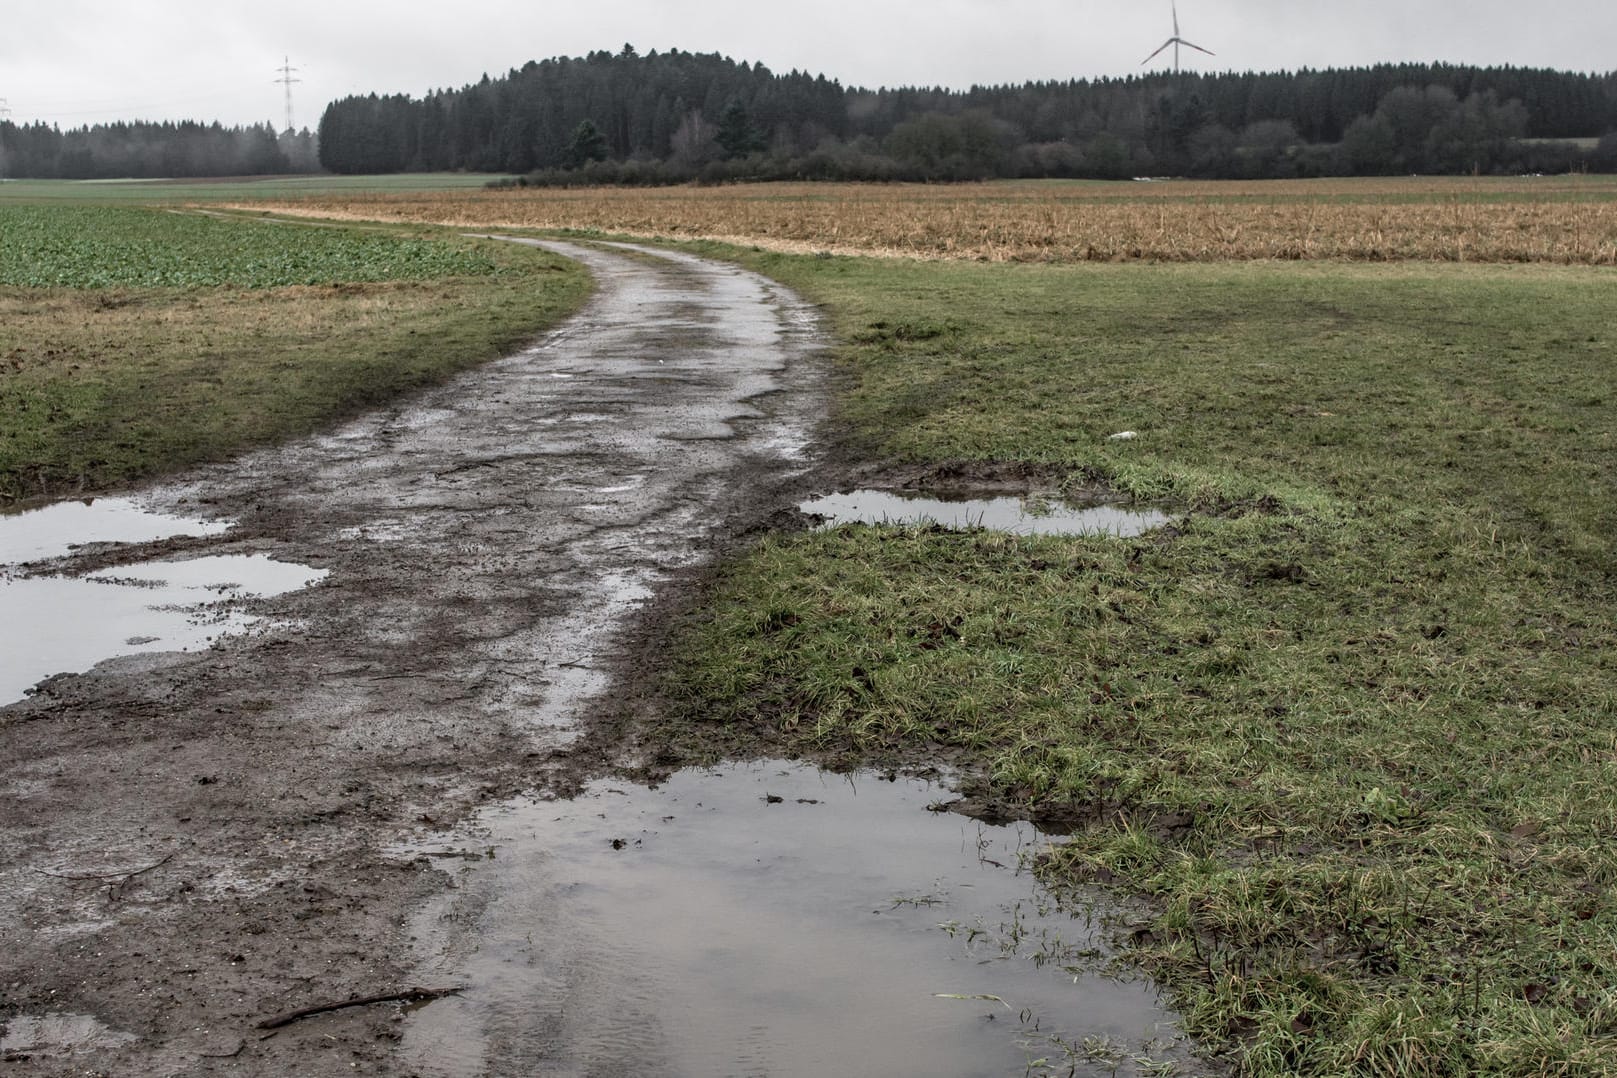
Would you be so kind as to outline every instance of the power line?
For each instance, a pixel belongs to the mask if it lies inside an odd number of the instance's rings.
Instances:
[[[289,57],[284,57],[282,68],[276,69],[282,77],[272,81],[277,84],[284,84],[285,91],[286,130],[291,133],[294,129],[293,122],[293,109],[292,84],[303,81],[293,77],[292,73],[300,69],[290,66]]]

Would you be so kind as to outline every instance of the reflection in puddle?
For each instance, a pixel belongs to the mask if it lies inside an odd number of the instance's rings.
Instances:
[[[143,653],[203,648],[224,634],[244,631],[259,620],[227,607],[227,601],[253,597],[270,598],[305,587],[325,577],[325,571],[277,561],[263,555],[206,556],[174,561],[143,562],[96,571],[81,577],[15,575],[20,563],[61,556],[84,543],[139,543],[180,535],[205,536],[227,531],[231,523],[188,520],[147,512],[122,499],[98,499],[92,504],[73,502],[0,519],[0,606],[8,615],[0,621],[0,706],[22,698],[30,687],[52,674],[83,671],[110,657]]]
[[[140,543],[178,536],[204,536],[221,534],[234,525],[230,522],[179,518],[150,512],[124,498],[99,498],[83,501],[64,502],[16,514],[0,515],[0,571],[10,565],[68,554],[73,546],[91,543]]]
[[[1176,1028],[1150,987],[1092,974],[1098,948],[1087,923],[1043,907],[1023,862],[1047,841],[1029,825],[996,827],[926,808],[948,794],[926,782],[832,775],[797,765],[768,764],[677,775],[657,790],[599,781],[574,802],[516,802],[487,812],[470,836],[402,850],[458,874],[458,887],[418,916],[411,930],[427,949],[424,976],[470,985],[462,995],[433,1002],[411,1018],[405,1044],[414,1072],[442,1076],[512,1073],[525,1064],[543,1073],[692,1075],[1046,1074],[1041,1058],[1058,1074],[1114,1074],[1111,1045],[1130,1058],[1180,1056]]]
[[[0,1029],[0,1053],[66,1054],[97,1049],[122,1047],[138,1039],[132,1034],[112,1030],[90,1015],[51,1014],[42,1016],[18,1016],[5,1020]]]
[[[799,509],[805,514],[827,518],[824,528],[853,523],[909,525],[914,524],[936,524],[953,529],[980,527],[1022,535],[1081,535],[1106,534],[1129,537],[1169,523],[1170,518],[1160,511],[1123,509],[1116,506],[1075,507],[1062,502],[1009,497],[969,500],[948,500],[904,493],[864,490],[831,495],[800,504]]]
[[[263,555],[214,555],[178,561],[149,562],[88,573],[85,579],[169,592],[215,591],[221,597],[272,597],[305,587],[325,577],[326,571],[278,561]]]

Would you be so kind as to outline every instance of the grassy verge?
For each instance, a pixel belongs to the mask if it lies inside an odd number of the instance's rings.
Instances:
[[[1585,1074],[1617,1070],[1617,852],[1617,635],[1610,612],[1617,603],[1617,403],[1610,273],[1550,267],[1275,265],[1060,267],[913,263],[750,253],[740,257],[828,305],[853,382],[841,409],[862,452],[880,459],[1034,461],[1185,511],[1171,531],[1134,540],[1034,538],[907,528],[855,528],[770,539],[723,571],[710,607],[685,630],[668,688],[675,701],[668,736],[698,745],[745,726],[801,752],[950,756],[978,767],[1001,799],[1082,825],[1045,866],[1055,880],[1113,886],[1151,899],[1154,919],[1131,930],[1124,953],[1171,988],[1196,1034],[1234,1047],[1247,1074]]]
[[[577,307],[589,290],[586,276],[572,263],[526,248],[454,238],[310,228],[97,206],[1,207],[10,239],[0,276],[0,503],[105,489],[302,434],[506,352]]]

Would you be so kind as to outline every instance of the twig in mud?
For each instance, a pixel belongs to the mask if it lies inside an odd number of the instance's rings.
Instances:
[[[269,1030],[279,1028],[308,1017],[344,1009],[388,1002],[423,1002],[437,999],[464,991],[464,985],[434,989],[417,988],[400,992],[353,998],[345,1001],[316,1005],[280,1014],[257,1023],[256,1028]]]
[[[74,881],[97,881],[114,880],[125,881],[152,871],[164,865],[173,859],[175,853],[171,853],[158,861],[140,869],[100,874],[64,874],[41,869],[32,870],[38,874],[53,878]]]
[[[210,1059],[231,1059],[239,1056],[245,1047],[245,1041],[238,1040],[236,1045],[231,1051],[213,1052],[203,1052],[199,1053],[201,1058]]]

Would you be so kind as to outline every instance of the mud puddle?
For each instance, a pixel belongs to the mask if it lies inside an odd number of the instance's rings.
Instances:
[[[829,774],[800,764],[771,763],[678,774],[656,790],[602,780],[575,801],[519,801],[485,811],[474,831],[397,852],[427,858],[456,875],[457,888],[419,915],[413,926],[424,976],[468,987],[461,995],[433,1002],[409,1017],[403,1050],[423,1075],[453,1076],[507,1073],[725,1075],[1132,1073],[1140,1060],[1183,1057],[1176,1027],[1148,985],[1117,982],[1096,972],[1103,955],[1088,921],[1055,910],[1028,873],[1028,862],[1049,840],[1030,825],[991,826],[936,809],[949,793],[924,781]]]
[[[861,490],[813,499],[799,505],[800,512],[825,519],[823,527],[829,528],[851,523],[913,525],[933,523],[952,530],[978,527],[1024,535],[1097,535],[1135,536],[1170,522],[1169,516],[1157,510],[1133,510],[1111,505],[1075,505],[1057,500],[1017,497],[958,499],[874,490]]]
[[[229,530],[230,522],[196,520],[158,514],[121,499],[100,499],[89,502],[68,502],[0,519],[0,604],[9,614],[0,624],[0,706],[23,698],[31,687],[52,674],[84,671],[109,658],[150,652],[187,651],[208,646],[223,635],[245,632],[260,621],[237,607],[240,599],[273,597],[303,588],[325,577],[325,571],[278,561],[263,555],[212,555],[172,561],[148,561],[99,570],[81,576],[23,575],[23,564],[47,562],[90,544],[134,544],[182,536],[214,536]]]
[[[91,1016],[70,1014],[50,1014],[41,1016],[19,1016],[0,1021],[0,1061],[20,1061],[36,1056],[65,1056],[97,1049],[121,1047],[138,1039],[133,1034],[117,1031],[109,1028]]]
[[[79,546],[95,543],[139,543],[180,536],[205,536],[222,534],[232,527],[231,522],[193,519],[152,512],[125,498],[97,498],[60,503],[20,513],[0,515],[0,574],[21,563],[66,555]]]

